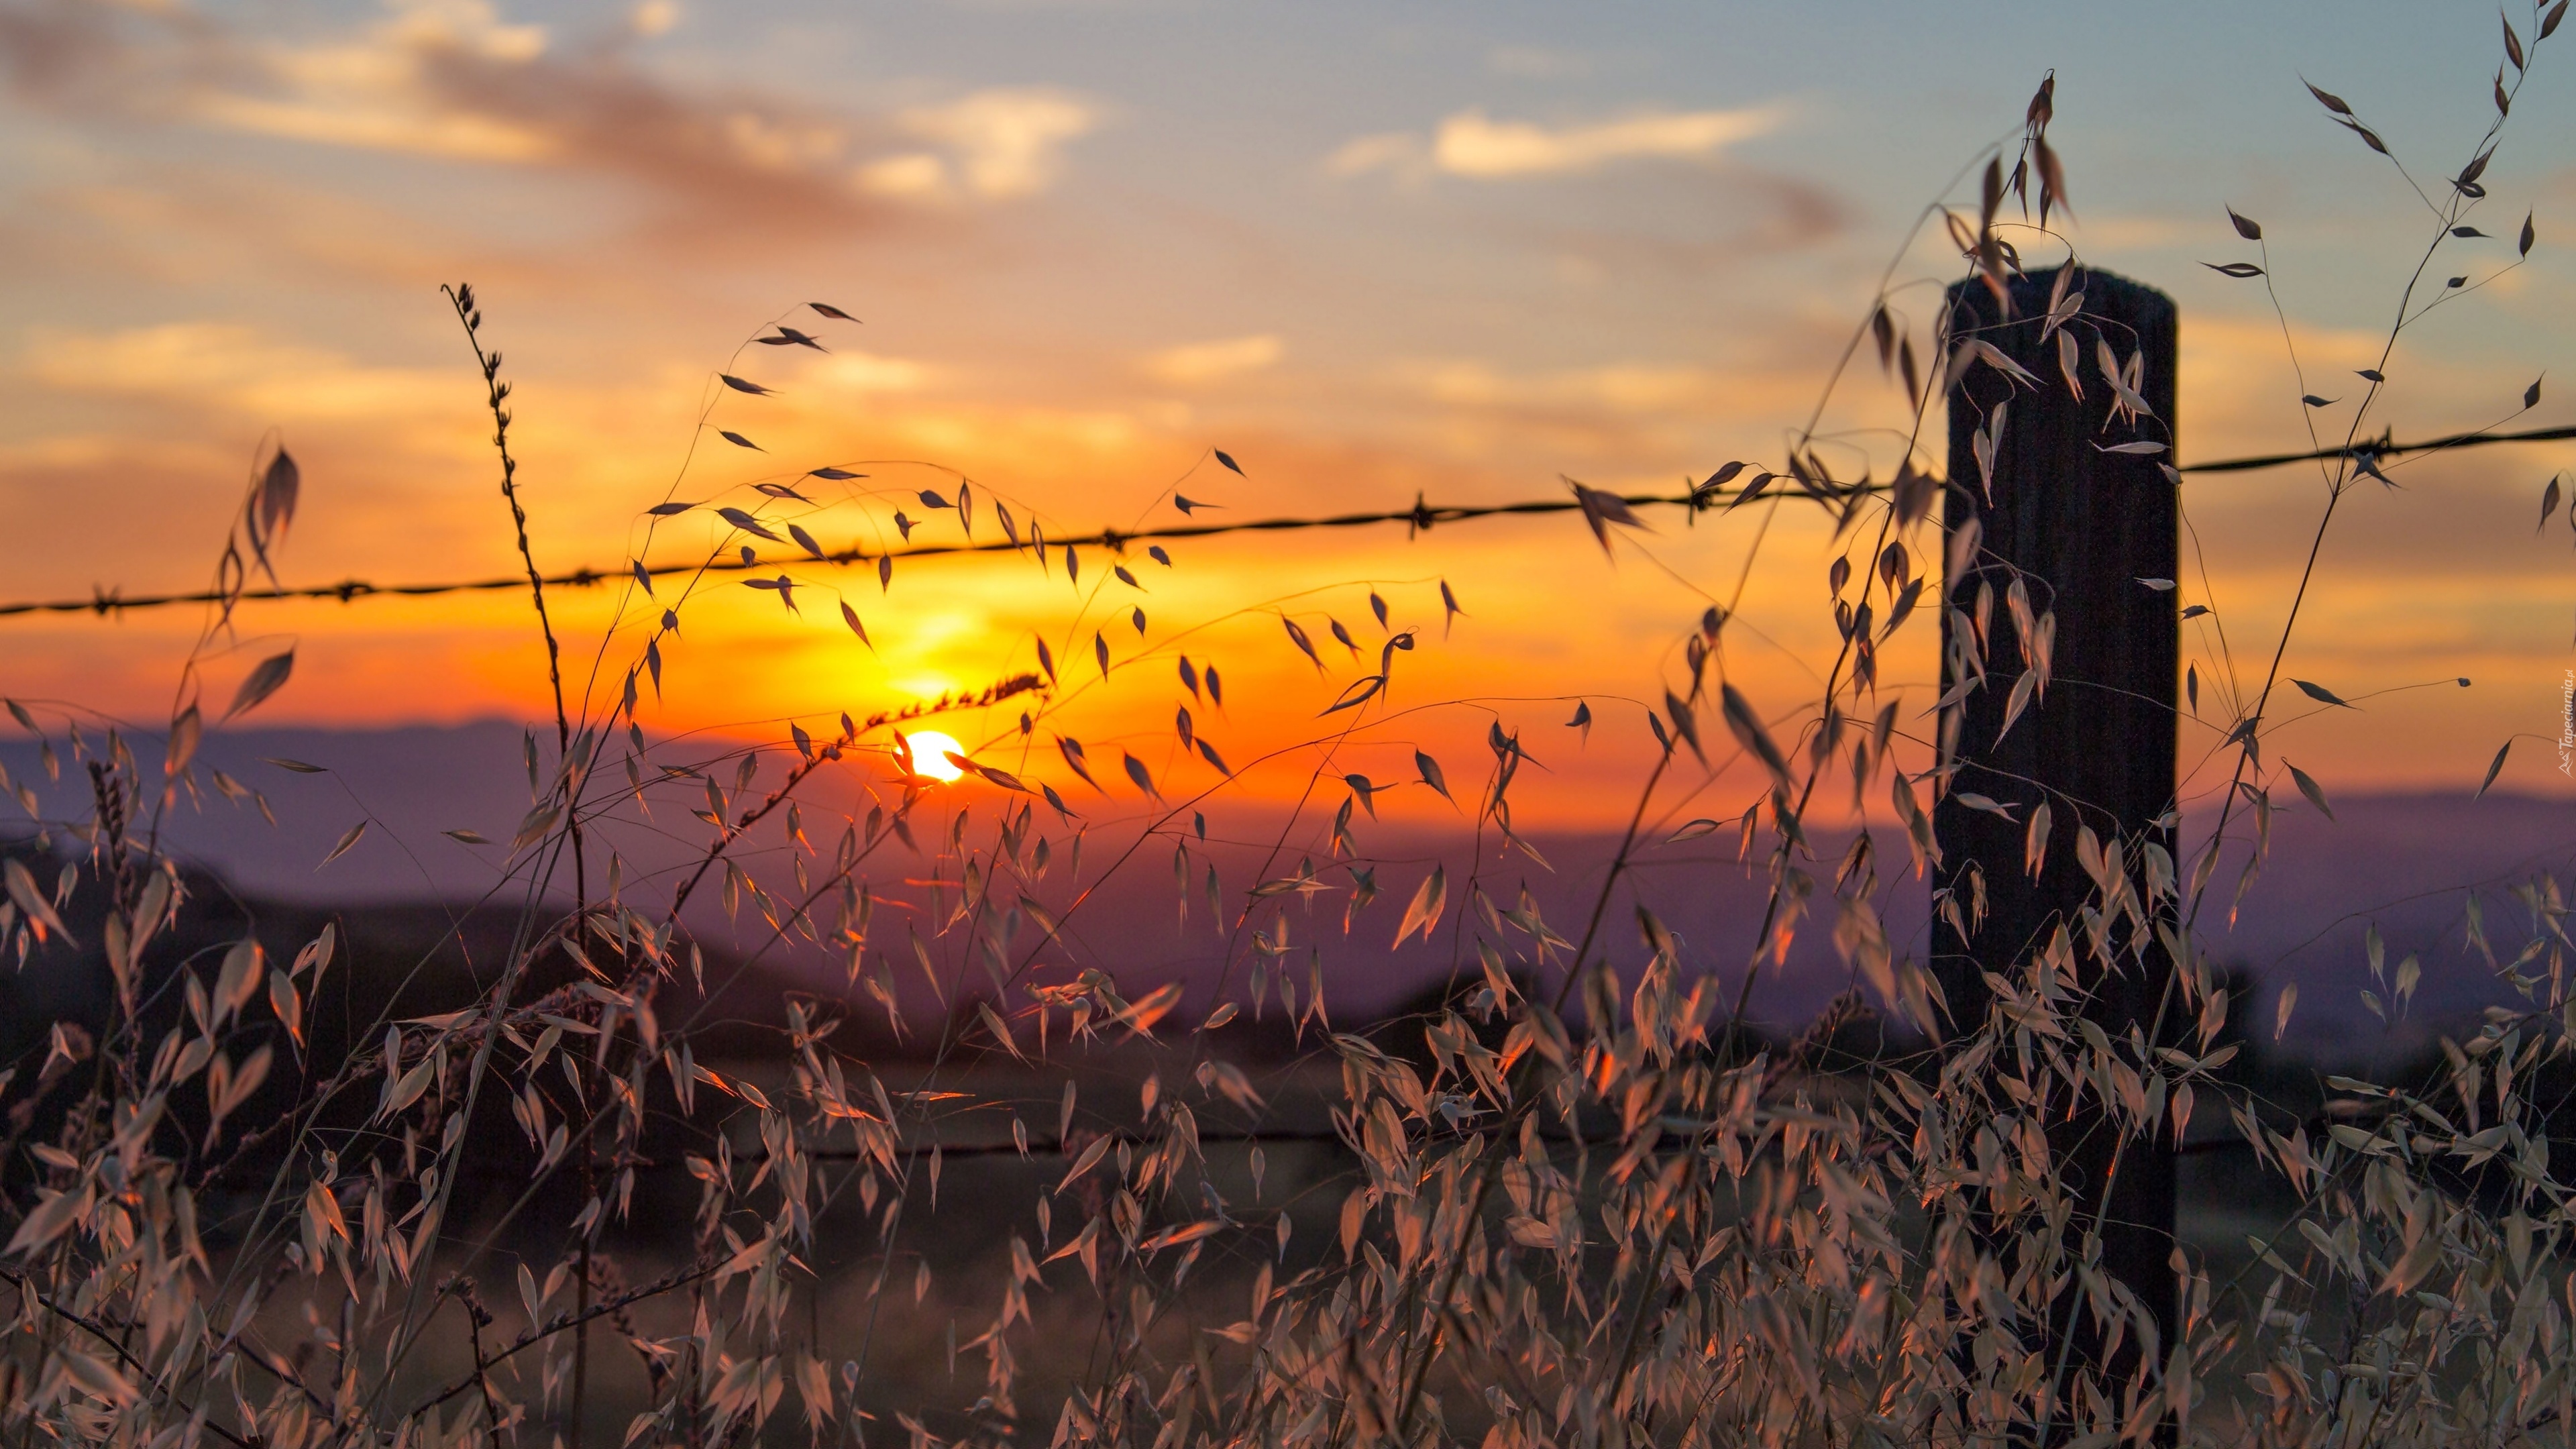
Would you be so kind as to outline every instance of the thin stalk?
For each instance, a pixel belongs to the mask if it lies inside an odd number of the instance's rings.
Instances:
[[[547,653],[548,673],[558,733],[559,764],[569,771],[571,737],[560,668],[560,648],[545,600],[545,578],[534,561],[527,528],[527,516],[516,485],[516,461],[510,450],[507,433],[513,415],[504,405],[512,386],[498,378],[501,354],[483,350],[479,336],[481,316],[470,285],[442,286],[464,328],[487,386],[487,406],[496,424],[493,442],[501,462],[500,489],[512,515],[514,534]],[[576,819],[570,828],[576,878],[576,915],[586,904],[586,876],[582,835]]]

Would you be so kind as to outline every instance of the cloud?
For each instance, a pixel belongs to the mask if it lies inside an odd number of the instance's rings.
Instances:
[[[219,93],[201,99],[196,110],[202,118],[233,129],[291,140],[479,161],[529,162],[547,159],[555,152],[550,138],[539,132],[470,114],[438,114],[385,106],[341,107],[304,101],[286,102]]]
[[[1670,467],[1706,467],[1756,440],[1745,432],[1748,419],[1785,415],[1812,401],[1813,373],[1751,357],[1719,366],[1659,359],[1608,359],[1593,365],[1522,371],[1486,358],[1401,359],[1377,375],[1393,432],[1435,457],[1505,466],[1536,453],[1613,476],[1629,472],[1649,480]]]
[[[1275,366],[1284,353],[1284,342],[1275,334],[1259,334],[1230,339],[1178,346],[1154,354],[1145,360],[1145,371],[1154,378],[1172,386],[1198,386]]]
[[[1099,108],[1072,93],[1028,88],[978,90],[949,102],[884,114],[856,114],[723,87],[678,85],[635,64],[634,45],[679,20],[676,5],[647,3],[613,31],[567,47],[542,27],[503,23],[488,0],[397,0],[389,14],[366,26],[288,42],[252,38],[190,11],[110,8],[72,0],[0,2],[0,71],[17,95],[65,111],[221,129],[327,146],[617,177],[667,201],[666,220],[687,230],[833,228],[889,217],[886,201],[1017,200],[1046,190],[1060,173],[1064,147],[1098,125]]]
[[[434,418],[453,414],[454,371],[361,366],[336,352],[270,340],[253,327],[213,322],[177,322],[105,333],[84,333],[52,328],[32,328],[17,370],[43,385],[61,392],[139,397],[223,410],[266,420],[378,422],[390,418]]]
[[[1093,130],[1100,120],[1097,108],[1076,96],[1045,88],[999,88],[977,91],[946,105],[905,110],[896,119],[907,133],[950,146],[967,191],[990,200],[1026,196],[1046,189],[1057,176],[1064,144]],[[899,158],[916,166],[919,157]]]
[[[1779,117],[1768,109],[1643,114],[1622,120],[1551,130],[1530,122],[1494,122],[1473,108],[1443,120],[1434,142],[1432,156],[1442,171],[1461,176],[1496,178],[1589,171],[1614,161],[1639,158],[1692,159],[1710,156],[1729,144],[1773,130]]]
[[[2213,228],[2205,218],[2136,213],[2080,217],[2070,220],[2061,227],[2089,249],[2102,252],[2155,250],[2205,243],[2226,232],[2224,222]]]
[[[1431,171],[1482,180],[1582,174],[1620,162],[1638,160],[1707,160],[1734,143],[1775,130],[1782,118],[1777,106],[1724,110],[1642,112],[1619,119],[1552,129],[1534,122],[1493,120],[1479,107],[1445,117],[1429,141],[1408,132],[1384,133],[1356,138],[1336,150],[1324,163],[1327,173],[1346,177],[1384,169],[1406,179]]]
[[[411,316],[428,281],[468,275],[491,295],[544,296],[550,306],[625,305],[632,297],[630,278],[601,267],[595,253],[493,234],[453,208],[404,211],[391,199],[315,177],[201,164],[193,157],[175,162],[152,157],[61,184],[32,186],[17,214],[0,224],[0,267],[43,275],[58,289],[97,288],[129,298],[163,286],[191,291],[181,309],[202,305],[203,288],[218,288],[230,315],[250,315],[244,297],[269,297],[270,315],[287,315],[275,297],[312,298],[353,286]],[[366,289],[396,287],[392,297]]]
[[[1324,159],[1324,175],[1367,175],[1372,170],[1385,170],[1401,180],[1418,180],[1431,169],[1421,138],[1409,131],[1378,131],[1375,137],[1351,137]]]
[[[542,26],[504,25],[482,0],[414,0],[365,32],[306,45],[222,46],[243,64],[240,74],[180,91],[179,106],[189,117],[221,127],[313,143],[483,161],[526,163],[560,156],[566,139],[524,119],[448,103],[437,84],[442,75],[487,68],[525,70],[544,56],[549,38]]]
[[[1731,379],[1710,369],[1688,364],[1624,362],[1538,374],[1507,374],[1480,360],[1446,360],[1401,369],[1403,380],[1432,402],[1477,409],[1576,408],[1632,415],[1684,414],[1711,411],[1729,397]]]
[[[945,195],[949,188],[947,164],[939,155],[921,152],[909,152],[861,164],[854,173],[854,180],[862,189],[882,196],[915,199],[936,199]]]
[[[1354,138],[1335,150],[1323,163],[1326,174],[1345,178],[1383,169],[1404,178],[1415,178],[1428,171],[1426,151],[1422,139],[1411,133],[1393,131]]]
[[[826,386],[864,392],[907,392],[920,390],[938,379],[938,370],[917,360],[882,356],[845,349],[808,365],[805,375]]]
[[[631,11],[630,21],[637,35],[647,38],[658,37],[674,29],[682,20],[682,10],[676,0],[644,0]]]

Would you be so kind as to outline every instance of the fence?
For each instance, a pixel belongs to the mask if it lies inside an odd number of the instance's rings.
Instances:
[[[1401,523],[1417,533],[1437,526],[1498,517],[1578,512],[1583,505],[1572,497],[1472,506],[1430,506],[1418,496],[1412,508],[1316,517],[1285,517],[1121,531],[1108,529],[1049,541],[1058,545],[1120,549],[1131,543],[1248,533],[1360,527]],[[2386,442],[2358,447],[2244,457],[2182,466],[2185,474],[2253,471],[2347,456],[2348,451],[2383,459],[2500,444],[2576,439],[2576,425],[2504,433],[2474,432],[2409,443]],[[338,600],[344,604],[375,597],[421,597],[527,588],[525,573],[473,580],[388,585],[353,579],[327,585],[244,591],[243,601]],[[129,611],[215,602],[217,595],[204,591],[128,596],[104,587],[88,598],[0,603],[0,618],[88,612],[104,617]],[[995,540],[905,548],[874,556],[855,548],[826,553],[817,562],[844,567],[886,556],[902,561],[940,556],[1024,551],[1028,544]],[[1621,495],[1621,501],[1633,507],[1678,506],[1704,513],[1735,501],[1740,489],[1706,486],[1688,493]],[[587,587],[632,576],[632,568],[586,566],[542,578],[548,587]],[[737,572],[760,566],[719,558],[711,562],[652,566],[645,571],[656,577],[701,572]]]

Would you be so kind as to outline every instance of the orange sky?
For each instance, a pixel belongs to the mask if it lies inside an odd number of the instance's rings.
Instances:
[[[35,2],[13,36],[5,142],[13,384],[0,451],[6,596],[43,598],[201,583],[262,435],[275,428],[305,465],[306,491],[280,574],[291,584],[494,576],[516,567],[469,358],[434,285],[473,279],[507,366],[539,563],[620,567],[642,543],[639,511],[668,497],[752,507],[751,484],[832,463],[871,475],[800,518],[827,547],[878,543],[907,497],[961,474],[1057,531],[1180,521],[1169,487],[1240,517],[1561,496],[1560,473],[1603,487],[1668,489],[1735,456],[1776,464],[1918,204],[2017,116],[2032,78],[2054,63],[2083,256],[2172,289],[2184,306],[2181,438],[2186,459],[2302,445],[2301,384],[2259,292],[2196,265],[2246,256],[2221,204],[2263,216],[2308,389],[2349,395],[2424,227],[2400,181],[2318,117],[2295,72],[2416,78],[2369,91],[2431,171],[2480,125],[2487,42],[2393,9],[2376,39],[2316,38],[2183,13],[2141,17],[2137,54],[2102,61],[2094,21],[2021,24],[1985,74],[1933,81],[1946,27],[1892,9],[1840,69],[1791,44],[1782,16],[1431,11],[1407,25],[1331,8],[1310,17],[1342,50],[1245,15],[970,10],[856,20],[786,10],[740,32],[671,4],[523,16],[472,3],[152,13]],[[1373,587],[1425,644],[1399,661],[1397,704],[1493,701],[1367,727],[1336,766],[1404,778],[1417,742],[1475,774],[1488,718],[1523,726],[1550,771],[1523,788],[1573,819],[1608,818],[1648,746],[1638,705],[1680,677],[1679,643],[1709,596],[1731,596],[1761,509],[1690,524],[1670,510],[1607,559],[1572,517],[1191,541],[1129,591],[1091,551],[1079,587],[1023,558],[923,561],[874,577],[799,567],[801,615],[727,577],[690,608],[654,725],[769,733],[1027,669],[1040,634],[1079,679],[1103,629],[1120,672],[1061,727],[1167,760],[1180,652],[1224,668],[1230,708],[1203,727],[1236,762],[1323,731],[1315,715],[1361,667],[1324,632],[1337,617],[1374,656]],[[2426,461],[2339,516],[2287,668],[2365,705],[2284,724],[2274,744],[2335,791],[2469,787],[2507,735],[2556,736],[2576,598],[2565,518],[2534,535],[2541,482],[2576,459],[2563,444]],[[2569,90],[2544,63],[2490,177],[2493,232],[2540,214],[2533,263],[2445,307],[2401,347],[2385,419],[2404,437],[2491,422],[2576,338]],[[256,606],[248,627],[297,644],[298,676],[263,717],[348,726],[540,713],[544,684],[520,596]],[[2185,503],[2207,570],[2183,594],[2221,609],[2240,673],[2269,653],[2321,498],[2312,472],[2195,479]],[[195,617],[0,619],[0,690],[157,719]],[[1786,711],[1830,656],[1823,527],[1790,507],[1766,536],[1725,661],[1756,701]],[[833,351],[740,346],[809,298],[848,307],[863,327],[796,317]],[[1870,369],[1845,380],[1827,430],[1894,424],[1894,393]],[[572,659],[596,648],[623,591],[556,595]],[[2518,747],[2508,787],[2576,796],[2538,737]],[[1923,244],[1898,269],[1911,322],[1954,264]],[[713,537],[699,513],[662,526],[649,556],[675,562]],[[1929,618],[1891,672],[1929,704]],[[2445,260],[2484,279],[2510,254],[2464,241]],[[1320,641],[1327,678],[1290,647],[1282,609]],[[2141,124],[2136,98],[2180,86],[2178,115]],[[1585,748],[1561,724],[1581,695],[1601,720]],[[861,609],[874,653],[839,625],[835,588]],[[715,386],[722,369],[778,389],[754,399]],[[1441,579],[1468,609],[1442,639]],[[2556,383],[2530,423],[2568,415]],[[2185,637],[2215,679],[2214,636]]]

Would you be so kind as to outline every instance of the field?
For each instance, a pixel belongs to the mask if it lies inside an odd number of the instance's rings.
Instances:
[[[2576,1054],[2566,926],[2576,847],[2528,734],[2440,736],[2482,779],[2408,762],[2365,790],[2291,762],[2361,713],[2473,697],[2468,675],[2341,686],[2307,661],[2352,513],[2459,459],[2556,444],[2539,380],[2455,430],[2400,433],[2390,398],[2464,298],[2529,283],[2541,203],[2495,234],[2510,121],[2569,0],[2507,17],[2475,144],[2440,172],[2402,167],[2362,106],[2310,83],[2301,103],[2389,172],[2394,320],[2334,342],[2371,365],[2285,403],[2309,446],[2234,458],[2184,450],[2176,302],[2087,261],[2071,220],[2054,71],[1901,236],[1775,452],[1693,464],[1684,480],[1339,514],[1268,493],[1265,461],[1210,444],[1124,528],[938,462],[827,453],[777,378],[896,377],[841,306],[808,302],[762,325],[706,376],[688,451],[567,569],[545,529],[501,303],[461,281],[443,288],[505,577],[289,582],[315,495],[287,439],[261,440],[204,589],[9,604],[0,621],[197,617],[164,714],[16,693],[0,779],[26,819],[0,839],[1,1436],[143,1449],[794,1444],[2081,1446],[2566,1443],[2576,1431]],[[1323,171],[1396,188],[1715,153],[1776,116],[1654,113],[1553,131],[1474,113],[1345,145]],[[897,120],[945,147],[862,167],[847,186],[948,208],[1042,189],[1090,110],[1027,90]],[[368,667],[395,723],[342,671],[339,725],[283,724],[305,646],[252,622],[288,608],[417,611]],[[1515,572],[1339,567],[1330,540],[1495,528],[1538,543]],[[476,50],[426,9],[386,31],[441,76],[536,62],[549,40],[474,12]],[[2317,484],[2273,535],[2201,541],[2209,480],[2295,468]],[[2292,374],[2308,375],[2262,221],[2226,208],[2239,259],[2202,265],[2264,297]],[[1143,369],[1174,388],[1273,366],[1284,344],[1256,337],[1157,354]],[[772,185],[843,141],[736,114]],[[507,599],[514,645],[462,663],[451,632]],[[483,668],[514,677],[519,716],[459,714]],[[1642,574],[1669,593],[1644,623],[1614,608]],[[2536,499],[2542,534],[2576,522],[2556,474]],[[448,127],[438,146],[499,146],[516,131]],[[1432,390],[1486,395],[1489,376],[1448,367]]]

